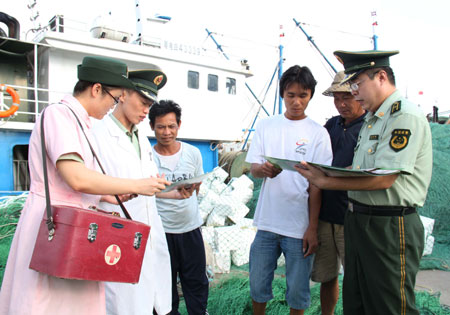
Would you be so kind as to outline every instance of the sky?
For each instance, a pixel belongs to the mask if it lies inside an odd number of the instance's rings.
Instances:
[[[399,50],[400,54],[391,58],[391,65],[394,70],[398,89],[411,100],[419,105],[425,114],[431,113],[434,105],[438,106],[440,112],[450,110],[450,100],[446,92],[449,87],[447,81],[450,70],[449,62],[450,0],[376,0],[372,1],[360,0],[318,0],[314,1],[264,0],[230,0],[226,1],[204,0],[175,0],[153,1],[141,1],[143,7],[148,8],[149,15],[156,14],[169,16],[173,19],[167,24],[165,35],[216,52],[216,46],[207,35],[206,28],[211,31],[229,57],[236,60],[247,59],[254,75],[246,81],[253,91],[260,99],[264,98],[266,87],[279,60],[279,45],[283,46],[283,70],[295,64],[309,67],[318,82],[315,94],[307,110],[309,116],[321,123],[337,114],[331,98],[320,95],[331,83],[333,74],[325,61],[292,20],[300,21],[304,29],[332,65],[339,71],[344,69],[332,54],[336,50],[373,50],[373,31],[378,37],[378,50]],[[39,11],[39,21],[43,26],[54,14],[64,14],[67,19],[84,20],[89,28],[96,16],[109,13],[119,27],[135,34],[135,0],[80,0],[76,1],[60,0],[38,0],[33,12]],[[12,6],[1,10],[21,21],[22,40],[33,24],[29,19],[32,11],[27,8],[28,0],[16,0]],[[272,113],[274,102],[274,88],[268,92],[264,105]],[[32,40],[32,33],[28,32],[27,39]],[[280,33],[284,33],[284,37],[280,38]]]

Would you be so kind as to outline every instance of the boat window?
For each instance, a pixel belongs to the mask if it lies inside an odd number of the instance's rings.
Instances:
[[[208,90],[211,91],[218,91],[218,76],[216,75],[208,74]]]
[[[28,191],[30,188],[30,178],[28,164],[28,145],[16,145],[13,149],[13,162],[14,184],[14,191]]]
[[[226,87],[227,93],[232,95],[236,95],[236,79],[227,77],[226,80]]]
[[[192,71],[188,71],[188,88],[197,89],[199,89],[199,72]]]

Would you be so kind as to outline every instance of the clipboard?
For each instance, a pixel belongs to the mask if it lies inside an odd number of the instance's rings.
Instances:
[[[402,170],[394,169],[375,168],[365,169],[358,169],[360,170],[337,167],[310,162],[306,162],[309,164],[323,171],[327,176],[334,177],[345,177],[378,176],[383,176],[395,174],[399,174]],[[274,165],[284,170],[297,171],[294,166],[300,164],[301,161],[290,160],[271,157],[267,156],[263,156],[265,159]]]
[[[214,172],[210,172],[192,178],[175,182],[168,186],[163,190],[160,192],[168,192],[183,186],[186,186],[196,184],[201,182],[212,174]]]

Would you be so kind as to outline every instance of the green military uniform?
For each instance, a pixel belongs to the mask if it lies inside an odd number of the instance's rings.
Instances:
[[[423,205],[431,178],[432,164],[432,151],[431,134],[428,122],[418,108],[395,91],[381,105],[375,113],[368,113],[359,135],[353,162],[353,169],[376,168],[399,169],[401,173],[389,189],[368,191],[349,191],[348,196],[353,202],[345,217],[345,266],[343,296],[344,314],[420,314],[415,307],[414,286],[424,245],[423,226],[415,208]],[[364,52],[365,56],[362,60],[366,67],[361,69],[353,69],[357,73],[368,69],[387,66],[376,62],[370,68],[370,52]],[[341,54],[342,59],[355,57]]]
[[[423,206],[431,177],[432,165],[432,154],[431,133],[427,119],[417,106],[402,97],[398,90],[387,98],[375,113],[368,113],[360,132],[353,161],[353,169],[375,168],[398,169],[403,172],[389,189],[372,191],[350,191],[348,194],[350,198],[368,205],[388,205],[413,207]]]

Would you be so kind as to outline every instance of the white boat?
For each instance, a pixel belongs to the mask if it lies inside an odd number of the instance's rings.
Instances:
[[[0,192],[5,195],[29,190],[29,181],[27,164],[28,142],[36,117],[47,104],[59,101],[64,95],[72,92],[73,87],[77,81],[77,65],[81,63],[84,56],[91,55],[107,56],[124,61],[130,70],[147,69],[157,66],[168,75],[168,82],[159,95],[160,99],[172,99],[183,107],[183,126],[180,131],[179,137],[197,146],[202,152],[205,171],[209,171],[218,165],[218,153],[215,149],[218,143],[243,140],[243,130],[250,125],[256,113],[257,109],[245,99],[246,88],[245,83],[246,78],[252,75],[246,61],[229,61],[217,54],[211,54],[201,48],[159,37],[160,31],[171,19],[163,16],[144,17],[137,9],[137,28],[138,36],[133,40],[132,35],[112,25],[107,17],[98,19],[89,32],[76,30],[79,25],[63,16],[55,16],[48,25],[37,32],[34,40],[27,41],[20,38],[20,24],[15,18],[1,13],[2,22],[10,28],[0,36],[0,83],[13,88],[20,98],[20,104],[17,111],[11,116],[0,118],[0,166]],[[12,105],[12,98],[6,93],[0,93],[0,104],[8,106],[0,109],[4,110]],[[143,123],[146,135],[152,140],[153,134],[146,119]]]

